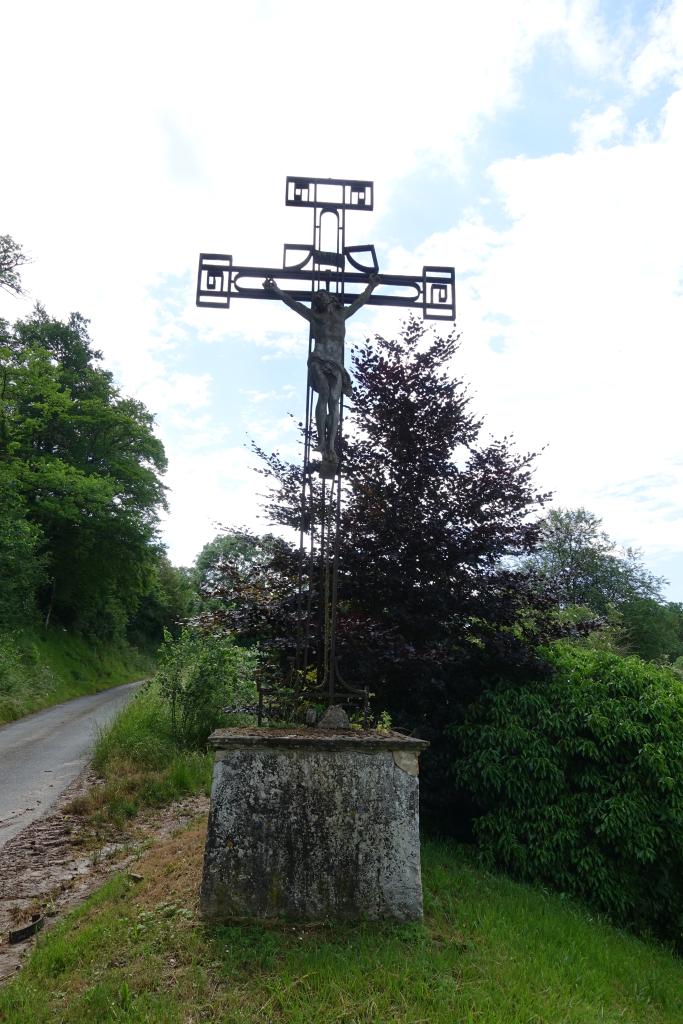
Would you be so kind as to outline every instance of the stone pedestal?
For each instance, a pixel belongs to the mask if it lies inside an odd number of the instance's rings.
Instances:
[[[419,829],[418,756],[428,743],[396,734],[353,731],[254,729],[218,729],[208,740],[216,752],[201,894],[201,912],[209,920],[293,918],[298,919],[375,919],[416,920],[422,917]]]

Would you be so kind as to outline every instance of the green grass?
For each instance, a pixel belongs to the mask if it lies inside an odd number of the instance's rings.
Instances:
[[[559,897],[477,870],[464,850],[428,842],[423,851],[426,921],[415,925],[370,924],[311,927],[207,926],[196,916],[196,890],[199,883],[204,824],[182,833],[146,853],[136,868],[145,878],[138,887],[123,876],[116,877],[70,917],[41,938],[27,968],[0,995],[0,1020],[5,1024],[124,1022],[131,1024],[197,1024],[201,1022],[247,1024],[500,1024],[677,1024],[683,1021],[683,964],[668,951],[619,932]]]
[[[70,807],[73,812],[90,815],[96,824],[110,821],[118,825],[135,816],[141,807],[162,806],[189,794],[210,791],[212,756],[204,752],[182,750],[173,739],[167,703],[160,697],[158,685],[153,682],[140,690],[109,725],[99,735],[94,749],[93,765],[104,780],[103,784],[95,787],[85,796],[73,801]]]
[[[46,632],[41,629],[26,629],[9,634],[0,635],[0,725],[30,713],[79,696],[93,693],[149,675],[153,669],[153,657],[126,645],[97,644],[79,635],[55,627]]]

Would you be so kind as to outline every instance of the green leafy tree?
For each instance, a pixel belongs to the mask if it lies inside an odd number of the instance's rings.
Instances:
[[[40,528],[28,520],[26,503],[17,478],[13,473],[11,467],[0,462],[0,558],[0,628],[18,626],[30,622],[37,613],[36,596],[45,579],[44,558],[40,551],[42,535]]]
[[[36,597],[39,588],[45,581],[45,559],[42,549],[43,534],[39,526],[28,519],[28,509],[19,463],[11,458],[9,421],[11,416],[14,396],[14,380],[10,373],[11,349],[7,325],[0,320],[0,582],[0,628],[21,625],[31,620],[37,612]]]
[[[611,607],[636,598],[660,599],[664,580],[653,575],[644,567],[639,552],[629,548],[622,551],[601,528],[601,519],[583,508],[573,509],[556,508],[549,511],[543,523],[536,551],[524,562],[525,567],[531,567],[554,588],[560,607],[583,606],[598,614],[606,614]]]
[[[61,623],[107,639],[123,636],[126,622],[150,587],[160,552],[157,538],[158,512],[166,504],[161,476],[167,466],[163,446],[153,431],[153,417],[141,403],[121,396],[110,373],[100,366],[101,354],[92,347],[85,319],[74,313],[66,323],[52,318],[39,306],[32,315],[10,327],[2,324],[0,436],[0,460],[14,480],[29,523],[37,532],[47,583],[37,596],[47,625],[55,615]]]
[[[219,534],[204,546],[196,558],[192,574],[196,590],[201,599],[201,608],[216,607],[216,594],[223,589],[225,567],[229,566],[236,571],[246,571],[247,567],[261,566],[268,561],[278,540],[271,533],[261,536],[255,535],[245,530],[239,530]]]
[[[22,294],[22,288],[19,268],[30,262],[28,257],[24,252],[21,246],[8,235],[0,235],[0,288],[18,295]]]
[[[648,597],[638,597],[621,605],[622,630],[625,641],[632,652],[647,660],[673,662],[683,655],[683,605],[674,602],[662,603]]]
[[[180,634],[183,624],[196,609],[196,595],[193,583],[192,571],[186,568],[173,566],[167,556],[161,552],[153,568],[150,585],[127,628],[128,639],[137,646],[149,646],[158,647],[163,640],[165,630],[172,637],[176,637]]]

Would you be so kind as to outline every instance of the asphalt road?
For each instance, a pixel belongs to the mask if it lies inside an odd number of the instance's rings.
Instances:
[[[135,682],[76,699],[33,714],[16,722],[0,727],[0,847],[31,822],[46,812],[88,762],[98,727],[107,723],[126,702],[141,683]]]

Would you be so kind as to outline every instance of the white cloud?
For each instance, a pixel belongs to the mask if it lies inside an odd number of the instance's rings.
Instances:
[[[227,447],[219,452],[177,452],[170,464],[167,482],[169,489],[169,514],[165,518],[164,533],[175,561],[180,564],[191,564],[201,547],[215,536],[222,526],[236,526],[254,524],[259,511],[259,502],[254,485],[254,456],[244,448]]]
[[[679,80],[683,71],[683,0],[674,0],[665,7],[653,9],[651,30],[646,41],[632,63],[628,75],[630,84],[636,93],[646,93],[670,75]]]
[[[182,409],[197,410],[209,404],[209,393],[212,381],[209,374],[172,373],[165,377],[155,375],[141,381],[136,395],[151,409],[160,414],[172,409]]]
[[[593,149],[622,137],[626,131],[627,121],[624,112],[619,106],[612,104],[599,114],[586,113],[571,126],[578,136],[578,144],[581,149]]]
[[[245,395],[251,404],[259,405],[268,402],[272,402],[280,397],[292,397],[295,393],[295,388],[291,385],[285,385],[277,391],[261,391],[254,389],[242,389],[241,393]]]
[[[572,0],[567,5],[564,17],[563,38],[571,53],[584,70],[594,75],[619,76],[624,54],[624,43],[623,32],[615,36],[610,34],[600,14],[600,6],[597,0]]]

